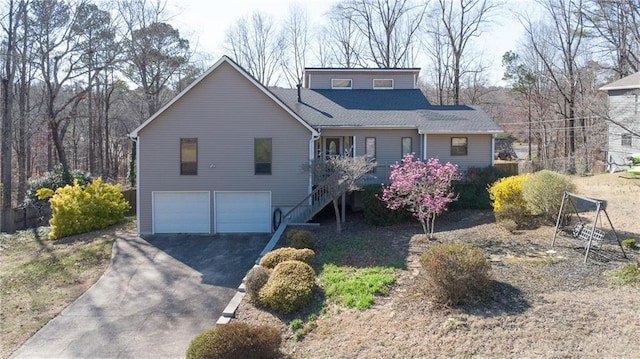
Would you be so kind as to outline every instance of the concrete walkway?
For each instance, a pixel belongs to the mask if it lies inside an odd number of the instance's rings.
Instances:
[[[268,235],[164,236],[154,236],[145,240],[130,232],[117,239],[114,248],[114,256],[110,267],[96,284],[39,331],[9,358],[183,358],[191,339],[203,330],[213,327],[244,277],[269,239]]]

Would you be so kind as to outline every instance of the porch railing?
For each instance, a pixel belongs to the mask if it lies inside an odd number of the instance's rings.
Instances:
[[[283,220],[290,224],[295,223],[304,223],[308,221],[328,204],[330,203],[332,199],[329,186],[319,186],[283,216]]]

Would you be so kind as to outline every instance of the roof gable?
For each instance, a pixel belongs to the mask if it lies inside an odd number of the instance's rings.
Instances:
[[[284,103],[281,99],[274,95],[268,88],[263,85],[247,72],[239,65],[225,55],[182,91],[171,99],[170,101],[143,123],[131,132],[129,136],[133,138],[137,138],[140,131],[147,126],[178,101],[185,96],[196,86],[211,74],[223,64],[226,63],[228,64],[266,95],[295,119],[315,135],[319,133],[312,127],[301,117]]]

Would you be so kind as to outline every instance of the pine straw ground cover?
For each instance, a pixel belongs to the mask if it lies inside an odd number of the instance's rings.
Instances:
[[[614,286],[609,274],[626,262],[617,247],[605,245],[603,250],[594,252],[587,264],[583,263],[584,250],[569,241],[559,240],[553,252],[549,252],[554,228],[542,225],[526,230],[511,233],[499,227],[490,211],[460,211],[446,214],[436,222],[436,240],[430,241],[420,234],[421,229],[417,222],[382,228],[369,227],[358,214],[350,215],[342,235],[385,239],[383,249],[390,257],[401,256],[406,259],[406,266],[395,270],[397,280],[387,296],[376,297],[374,306],[367,310],[347,309],[330,302],[312,310],[314,318],[311,330],[304,336],[294,335],[288,324],[299,316],[279,316],[244,301],[236,314],[237,320],[253,323],[268,324],[281,329],[284,339],[281,351],[286,358],[567,358],[637,358],[640,351],[640,288]],[[430,302],[422,282],[418,258],[429,246],[446,241],[463,241],[481,247],[491,261],[494,286],[492,297],[486,301],[447,308],[437,306]],[[608,212],[621,239],[634,238],[640,242],[640,179],[632,180],[621,178],[618,173],[575,179],[579,193],[608,201]],[[334,234],[332,224],[329,220],[321,226],[311,229],[318,238],[318,252],[341,237]],[[638,252],[626,251],[631,263],[637,260]],[[353,261],[358,265],[359,258],[354,252]]]

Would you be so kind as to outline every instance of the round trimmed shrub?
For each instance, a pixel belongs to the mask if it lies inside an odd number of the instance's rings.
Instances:
[[[564,191],[571,192],[575,191],[575,185],[569,177],[549,170],[542,170],[531,175],[522,185],[522,195],[527,204],[528,210],[533,214],[543,216],[545,220],[555,223],[560,209],[563,198]]]
[[[264,255],[259,264],[261,266],[271,269],[275,268],[278,264],[284,262],[284,261],[295,260],[303,262],[309,264],[313,261],[315,254],[314,250],[308,249],[299,249],[288,247],[284,247],[271,251]]]
[[[263,288],[259,292],[260,303],[278,312],[285,313],[290,313],[302,308],[311,300],[313,291],[315,284],[316,275],[312,267],[303,262],[295,260],[290,260],[278,264],[273,270],[269,279]]]
[[[260,266],[256,266],[249,271],[245,281],[246,291],[252,301],[259,302],[259,292],[264,286],[267,282],[270,276],[270,270],[264,267]]]
[[[298,249],[315,249],[315,236],[310,231],[304,230],[289,230],[286,237],[288,243],[290,247]]]
[[[265,325],[250,325],[246,323],[238,322],[233,322],[223,325],[219,325],[213,328],[206,330],[194,338],[191,342],[186,352],[186,359],[243,359],[247,358],[258,359],[279,358],[279,349],[282,339],[280,331],[273,327]]]
[[[491,287],[491,278],[490,273],[491,265],[481,249],[462,243],[446,243],[436,245],[430,248],[419,258],[424,270],[428,286],[436,302],[447,305],[454,305],[465,301],[484,297]]]

